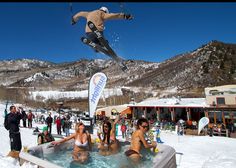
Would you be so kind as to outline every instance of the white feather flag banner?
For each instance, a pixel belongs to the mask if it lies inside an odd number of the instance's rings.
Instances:
[[[209,122],[209,118],[206,117],[202,117],[199,122],[198,125],[198,135],[199,135],[201,131]]]
[[[95,74],[91,77],[89,84],[89,111],[90,117],[93,117],[99,100],[103,90],[105,87],[107,79],[107,77],[104,73],[100,72],[99,72]]]

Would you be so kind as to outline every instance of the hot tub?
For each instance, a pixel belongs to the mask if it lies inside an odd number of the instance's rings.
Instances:
[[[130,146],[121,141],[122,148],[120,153],[115,155],[107,156],[102,156],[98,154],[98,150],[94,147],[92,152],[90,152],[90,158],[87,164],[81,165],[74,165],[71,155],[72,149],[74,143],[74,139],[64,143],[56,146],[53,146],[49,144],[44,144],[30,148],[29,147],[28,152],[20,152],[20,164],[23,164],[25,162],[29,162],[36,165],[40,168],[50,168],[77,167],[81,167],[85,168],[90,167],[107,167],[118,168],[127,166],[129,164],[128,160],[124,154],[124,153],[128,148]],[[145,167],[147,166],[155,168],[176,168],[176,153],[174,149],[168,145],[158,144],[159,152],[154,156],[145,156],[143,161],[141,167]]]

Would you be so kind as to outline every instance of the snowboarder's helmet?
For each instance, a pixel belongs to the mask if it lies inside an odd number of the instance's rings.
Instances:
[[[107,7],[102,7],[99,9],[105,12],[105,13],[109,13],[109,11]]]

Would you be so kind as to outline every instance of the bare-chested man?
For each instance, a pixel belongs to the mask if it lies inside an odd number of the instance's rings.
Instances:
[[[125,155],[131,159],[131,161],[135,163],[135,164],[139,163],[142,156],[140,153],[142,143],[145,148],[153,148],[153,150],[154,152],[157,145],[158,144],[154,141],[150,144],[146,141],[144,135],[149,129],[149,124],[147,119],[143,118],[142,118],[138,120],[137,125],[137,130],[132,134],[131,141],[131,145],[129,149],[125,153]]]

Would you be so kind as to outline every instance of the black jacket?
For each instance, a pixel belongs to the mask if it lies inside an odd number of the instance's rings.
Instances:
[[[16,113],[12,113],[12,112],[8,114],[8,121],[10,129],[9,130],[10,133],[15,133],[19,132],[19,127],[20,121],[22,118],[22,114],[18,112]]]
[[[25,122],[27,119],[27,115],[25,111],[22,111],[22,118]]]
[[[51,125],[53,121],[53,118],[50,116],[49,115],[46,119],[46,123],[49,125]]]

